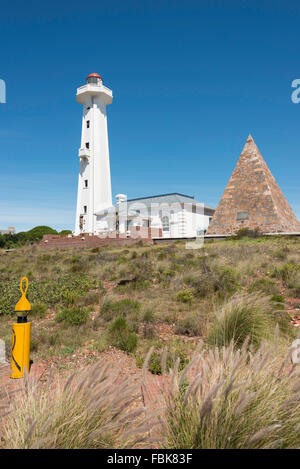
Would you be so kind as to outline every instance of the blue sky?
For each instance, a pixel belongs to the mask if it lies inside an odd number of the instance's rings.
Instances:
[[[82,108],[75,100],[76,88],[84,84],[86,76],[93,71],[101,74],[105,85],[113,90],[115,102],[107,109],[113,196],[121,191],[131,198],[176,191],[189,194],[210,205],[217,205],[249,133],[253,136],[268,165],[296,214],[300,219],[300,106],[291,102],[292,80],[300,78],[299,35],[300,5],[297,1],[256,0],[220,1],[115,0],[92,2],[55,0],[51,2],[29,1],[1,2],[0,31],[0,79],[6,80],[7,104],[0,104],[1,171],[0,176],[0,229],[12,225],[21,231],[43,223],[59,229],[74,228]]]

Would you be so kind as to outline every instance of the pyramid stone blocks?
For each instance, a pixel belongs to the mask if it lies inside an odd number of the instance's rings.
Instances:
[[[242,228],[257,229],[264,233],[274,233],[287,232],[291,233],[300,232],[300,224],[267,166],[250,134],[247,141],[221,199],[206,234],[211,235],[233,234]]]

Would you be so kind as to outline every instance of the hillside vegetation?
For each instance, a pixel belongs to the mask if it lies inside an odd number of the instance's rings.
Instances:
[[[65,230],[58,232],[52,228],[48,226],[37,226],[26,232],[20,232],[13,234],[0,234],[0,248],[5,249],[12,249],[20,247],[26,245],[31,245],[39,242],[42,238],[44,234],[57,234],[64,235],[72,232],[69,230]]]
[[[13,308],[19,297],[19,278],[26,274],[29,279],[28,299],[33,304],[29,317],[32,322],[31,358],[35,361],[62,360],[68,359],[68,368],[72,369],[72,361],[84,351],[87,362],[93,362],[108,350],[117,350],[131,357],[139,369],[144,366],[153,374],[173,373],[173,385],[177,382],[166,405],[162,446],[180,448],[227,447],[293,447],[300,444],[299,430],[295,430],[300,418],[298,400],[294,400],[293,409],[284,403],[292,391],[300,388],[290,375],[290,359],[284,361],[287,371],[286,376],[282,362],[298,333],[294,325],[300,312],[300,239],[275,237],[207,242],[202,250],[187,250],[184,243],[144,246],[142,242],[127,248],[112,247],[57,250],[43,250],[35,246],[26,246],[14,251],[0,254],[0,336],[5,339],[9,351],[11,336],[10,326],[14,317]],[[190,382],[185,371],[193,356],[203,370],[200,381]],[[117,447],[123,439],[125,447],[132,445],[118,433],[115,439],[107,436],[105,445]],[[227,432],[216,433],[223,419],[228,419]],[[244,380],[243,386],[234,391],[237,377]],[[254,436],[256,431],[266,429],[264,434]],[[263,408],[267,409],[268,417],[262,417]],[[24,412],[31,412],[27,401]],[[151,353],[145,363],[145,357],[151,347]],[[203,351],[201,356],[198,347],[201,342]],[[97,447],[98,443],[94,441],[91,447]],[[61,447],[67,444],[62,440]],[[19,423],[13,422],[11,428]]]

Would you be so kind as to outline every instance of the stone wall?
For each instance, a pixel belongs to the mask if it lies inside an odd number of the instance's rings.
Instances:
[[[110,233],[110,236],[99,236],[86,234],[79,236],[72,236],[72,237],[56,235],[44,235],[43,238],[39,244],[39,247],[48,248],[57,248],[80,247],[93,247],[109,245],[126,246],[132,245],[141,240],[146,244],[153,244],[152,238],[162,236],[162,230],[157,228],[137,227],[132,227],[135,229],[131,230],[131,235],[128,239],[125,234],[120,234],[117,232]]]

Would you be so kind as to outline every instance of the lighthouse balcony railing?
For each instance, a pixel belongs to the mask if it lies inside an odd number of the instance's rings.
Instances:
[[[84,148],[80,148],[78,154],[79,158],[88,159],[90,156],[90,149]]]

